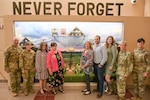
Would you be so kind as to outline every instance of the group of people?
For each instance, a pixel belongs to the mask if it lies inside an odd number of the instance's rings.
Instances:
[[[51,49],[52,50],[48,51],[48,47],[47,43],[43,42],[41,42],[40,47],[36,53],[30,48],[32,48],[32,44],[31,42],[27,42],[26,44],[26,48],[24,51],[18,44],[19,41],[18,38],[14,37],[13,40],[13,44],[6,49],[5,54],[5,70],[10,76],[10,86],[12,94],[12,96],[16,97],[18,94],[24,92],[25,97],[26,96],[30,93],[34,93],[33,87],[34,81],[34,77],[39,80],[40,92],[43,96],[44,94],[44,93],[49,91],[50,88],[53,93],[53,94],[57,94],[56,89],[58,86],[58,90],[62,93],[64,93],[63,85],[64,81],[63,68],[64,70],[64,60],[62,56],[62,53],[58,50],[57,49],[57,44],[54,42],[51,43]],[[20,85],[21,81],[21,76],[23,79],[23,90]],[[49,88],[47,88],[47,78],[49,82]]]
[[[95,43],[93,46],[90,41],[86,41],[84,45],[84,50],[81,55],[80,66],[84,73],[85,77],[86,88],[82,91],[85,96],[91,94],[90,83],[90,75],[93,71],[94,67],[94,72],[97,82],[97,88],[92,91],[98,92],[97,97],[98,98],[102,97],[104,89],[104,81],[106,81],[108,86],[108,90],[105,94],[109,95],[113,94],[114,89],[111,87],[113,83],[111,79],[112,73],[115,72],[116,76],[117,95],[119,100],[125,100],[126,84],[126,80],[128,76],[132,73],[134,88],[134,97],[130,100],[142,100],[144,93],[144,81],[148,75],[148,72],[150,72],[150,55],[149,51],[144,48],[145,39],[141,38],[137,39],[137,47],[133,53],[126,50],[127,45],[127,41],[122,41],[119,46],[119,50],[117,46],[113,37],[114,36],[108,36],[105,44],[100,43],[101,37],[97,34],[94,39]],[[61,51],[57,50],[57,45],[54,41],[50,44],[51,48],[49,52],[48,49],[47,43],[41,42],[39,50],[36,53],[31,49],[32,45],[30,42],[26,43],[26,48],[24,51],[18,44],[18,39],[14,37],[12,45],[8,47],[5,53],[5,71],[10,73],[10,83],[12,94],[13,96],[17,96],[19,92],[23,92],[20,86],[21,80],[21,76],[22,74],[23,81],[24,95],[28,95],[29,92],[34,93],[33,86],[34,81],[34,77],[39,80],[40,91],[41,95],[50,90],[47,87],[47,80],[48,78],[49,86],[53,94],[57,94],[56,87],[62,93],[64,93],[63,85],[64,83],[64,77],[63,73],[64,65],[64,60]]]
[[[129,75],[132,74],[134,89],[134,97],[131,98],[131,100],[142,100],[142,98],[144,94],[144,86],[145,88],[144,82],[148,75],[148,72],[150,72],[150,52],[144,48],[144,45],[145,41],[142,37],[137,40],[137,47],[134,51],[133,53],[127,51],[127,43],[126,41],[122,41],[119,46],[119,48],[116,44],[114,39],[113,36],[108,36],[104,45],[100,43],[101,36],[97,35],[94,37],[95,43],[92,48],[92,44],[88,41],[84,44],[85,49],[82,54],[81,56],[80,65],[83,70],[85,75],[85,79],[86,87],[82,92],[86,95],[87,95],[91,94],[90,85],[90,79],[89,75],[90,75],[92,71],[92,67],[94,66],[94,72],[97,82],[97,88],[92,91],[97,92],[98,92],[97,97],[98,98],[102,97],[104,90],[104,81],[106,81],[108,86],[108,91],[107,89],[106,95],[111,95],[115,92],[118,96],[118,100],[125,100],[126,86],[126,81]],[[115,73],[116,85],[117,89],[115,90],[116,89],[112,87],[112,74]]]

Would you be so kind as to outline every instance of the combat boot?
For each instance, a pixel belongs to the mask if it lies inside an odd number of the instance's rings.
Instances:
[[[125,100],[125,98],[120,98],[117,100]]]
[[[29,91],[31,93],[35,93],[35,91],[34,91],[32,86],[30,86]]]
[[[140,97],[138,97],[137,100],[142,100],[142,98]]]
[[[111,80],[108,84],[107,82],[108,86],[108,91],[104,93],[106,94],[104,95],[108,95],[108,96],[113,94],[113,88],[112,84],[113,85]]]
[[[112,84],[113,88],[113,94],[116,95],[117,95],[117,89],[116,80],[113,80]]]
[[[129,100],[138,100],[138,98],[136,97],[131,97],[131,99]]]
[[[23,93],[23,90],[19,89],[16,91],[19,93]]]
[[[120,96],[116,95],[117,100],[120,98],[118,97]]]
[[[27,96],[28,96],[28,89],[25,89],[24,91],[24,95]]]
[[[15,97],[18,95],[16,92],[12,92],[12,96]]]

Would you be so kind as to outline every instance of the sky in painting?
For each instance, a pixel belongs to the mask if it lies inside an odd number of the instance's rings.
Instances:
[[[33,44],[38,46],[40,43],[43,40],[49,44],[52,42],[56,42],[58,43],[58,47],[61,48],[66,49],[70,47],[79,49],[83,48],[83,46],[84,42],[89,40],[93,42],[94,36],[96,35],[100,35],[101,37],[101,41],[103,44],[106,40],[107,36],[113,36],[116,41],[117,42],[119,43],[123,38],[123,23],[121,22],[55,22],[34,22],[36,21],[30,22],[25,22],[17,21],[19,22],[14,22],[15,34],[19,39],[21,42],[24,38],[28,38]],[[85,35],[84,37],[82,36],[68,36],[70,32],[75,28],[77,27]],[[58,36],[53,37],[52,34],[52,29],[57,29],[58,35]],[[66,36],[61,36],[61,30],[64,29],[66,30]]]

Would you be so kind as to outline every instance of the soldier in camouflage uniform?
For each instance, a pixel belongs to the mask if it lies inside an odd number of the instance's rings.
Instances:
[[[13,43],[13,44],[6,49],[5,54],[5,70],[8,74],[9,72],[10,78],[10,85],[12,93],[12,97],[13,95],[14,97],[18,95],[17,93],[19,92],[23,92],[20,90],[21,76],[21,71],[19,67],[19,56],[22,50],[23,49],[19,46],[18,45],[18,39],[15,37],[14,36]]]
[[[134,92],[134,96],[136,97],[132,97],[131,100],[142,100],[142,98],[144,94],[144,80],[145,82],[147,75],[148,77],[148,73],[150,70],[150,55],[149,51],[144,48],[144,46],[145,40],[143,38],[139,38],[137,41],[137,46],[138,46],[134,51],[133,61],[134,63],[132,75],[133,75]]]
[[[26,43],[26,49],[21,53],[20,57],[19,62],[22,72],[23,81],[24,91],[24,95],[27,96],[28,94],[28,92],[34,93],[33,87],[32,86],[34,82],[35,70],[35,53],[32,49],[31,51],[31,47],[32,47],[30,42]]]
[[[125,41],[123,41],[122,43],[121,41],[120,47],[121,51],[119,52],[117,62],[118,62],[117,67],[116,75],[118,76],[116,76],[117,80],[117,91],[119,98],[119,100],[125,100],[126,86],[126,80],[128,76],[132,71],[133,65],[132,60],[133,62],[133,58],[132,53],[128,52],[126,49],[126,45],[127,45]]]

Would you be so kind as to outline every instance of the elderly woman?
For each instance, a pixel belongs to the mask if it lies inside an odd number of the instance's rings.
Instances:
[[[49,79],[50,88],[52,88],[52,90],[53,94],[57,94],[56,89],[56,87],[60,88],[58,90],[62,93],[64,93],[63,87],[64,79],[63,71],[64,67],[64,60],[62,54],[58,49],[57,51],[57,45],[54,41],[52,44],[51,42],[51,49],[48,53],[47,60],[47,67],[49,71],[50,76]]]

